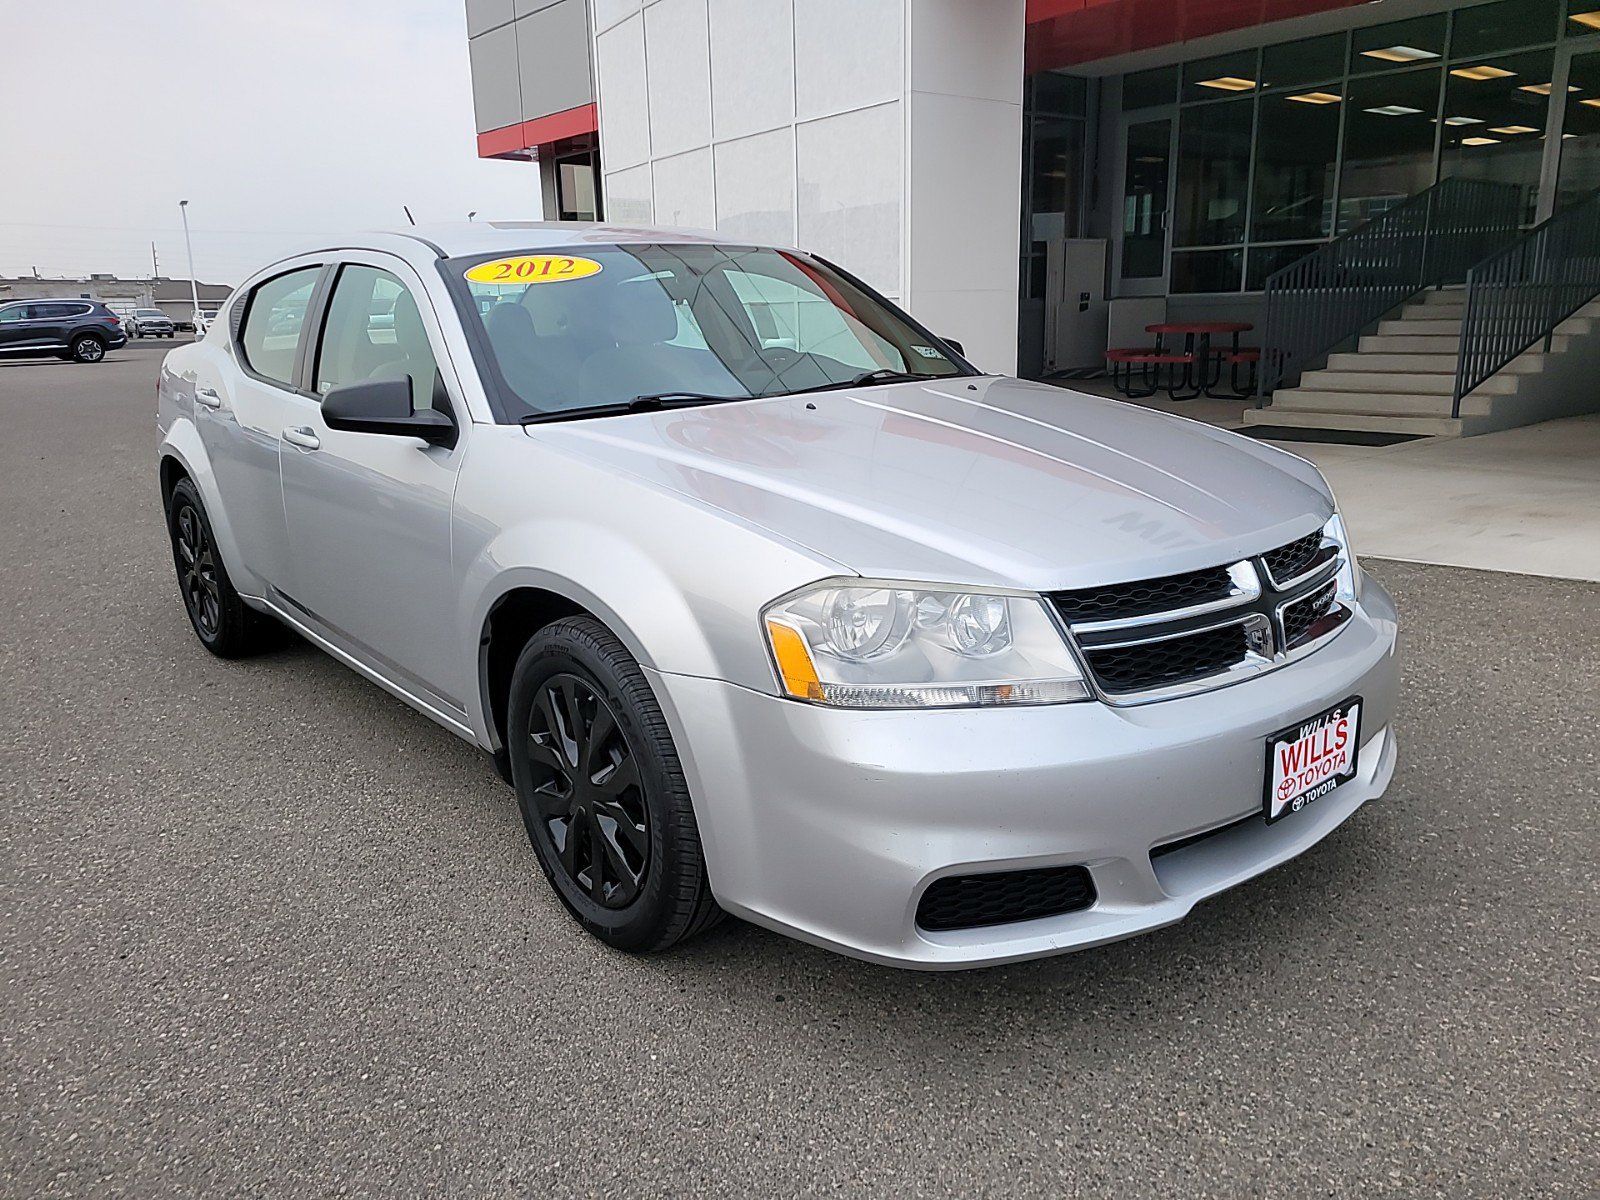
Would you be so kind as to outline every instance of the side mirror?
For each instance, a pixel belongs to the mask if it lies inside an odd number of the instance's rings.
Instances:
[[[330,390],[321,401],[322,418],[329,428],[355,432],[419,438],[430,444],[453,446],[457,439],[456,425],[450,416],[436,409],[413,410],[409,377],[352,383]]]
[[[965,356],[964,348],[961,342],[951,338],[946,337],[941,339],[945,344],[955,351],[958,355]]]

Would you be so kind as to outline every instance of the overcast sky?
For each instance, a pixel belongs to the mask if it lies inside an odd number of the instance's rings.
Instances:
[[[204,280],[231,283],[304,235],[401,225],[407,203],[418,221],[502,218],[538,219],[541,209],[536,165],[476,158],[463,0],[128,0],[122,3],[0,2],[0,275],[107,272],[148,277],[154,239],[163,275],[187,275],[177,201],[188,198],[197,274]]]

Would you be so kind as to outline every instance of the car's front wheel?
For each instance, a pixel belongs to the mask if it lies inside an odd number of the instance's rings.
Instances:
[[[508,748],[514,782],[528,834],[541,866],[566,908],[591,933],[615,948],[636,952],[660,951],[713,925],[722,914],[712,896],[687,784],[662,712],[637,662],[612,632],[589,617],[560,620],[535,634],[521,653],[511,680],[508,710]]]
[[[231,583],[197,489],[187,477],[174,485],[167,507],[168,526],[181,595],[192,626],[203,645],[218,657],[233,658],[254,653],[270,645],[277,630],[275,621],[245,605]]]
[[[69,349],[69,355],[72,361],[83,363],[97,363],[104,358],[106,351],[105,343],[97,336],[90,334],[83,334],[72,340]]]

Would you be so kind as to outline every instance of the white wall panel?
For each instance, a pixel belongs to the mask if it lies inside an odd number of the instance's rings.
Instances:
[[[797,117],[801,120],[863,107],[900,97],[904,88],[903,0],[796,0],[794,14]],[[973,0],[984,5],[989,0]]]
[[[800,124],[797,128],[797,213],[799,246],[835,260],[886,294],[901,294],[902,115],[900,103],[891,103]]]
[[[637,13],[641,6],[641,0],[591,0],[591,7],[596,31],[606,30],[628,17]]]
[[[912,0],[908,23],[910,30],[910,89],[990,99],[1021,105],[1023,80],[1023,36],[1019,0]]]
[[[706,0],[659,0],[644,9],[652,156],[661,158],[709,144],[711,137],[710,71]]]
[[[605,171],[616,171],[646,161],[650,155],[650,127],[645,72],[644,28],[643,17],[636,16],[598,35],[596,42],[596,56],[599,74],[598,91],[602,161]]]
[[[606,217],[609,222],[620,224],[654,224],[653,194],[651,164],[647,163],[622,171],[609,172],[604,175],[605,189]]]
[[[732,238],[789,245],[795,242],[794,129],[787,125],[782,128],[719,144],[714,149],[717,211],[715,227]]]
[[[712,151],[708,148],[702,148],[671,157],[656,159],[653,164],[654,182],[654,223],[659,225],[705,229],[714,227],[716,220],[714,201],[715,192],[712,171]]]
[[[709,0],[714,134],[719,141],[791,124],[794,117],[794,71],[793,0]]]
[[[907,277],[913,292],[923,288],[1017,290],[1019,187],[1021,168],[1020,106],[934,93],[914,93],[911,98],[910,198],[911,236]]]

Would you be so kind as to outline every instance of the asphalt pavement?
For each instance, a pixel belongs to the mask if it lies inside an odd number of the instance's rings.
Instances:
[[[1092,951],[1016,967],[948,975],[913,975],[840,958],[734,921],[669,955],[639,960],[608,951],[569,922],[535,867],[513,799],[484,756],[303,643],[235,664],[204,653],[182,614],[157,502],[153,378],[166,343],[136,343],[98,365],[0,363],[0,510],[4,510],[0,840],[5,1083],[0,1111],[0,1196],[331,1196],[1594,1196],[1600,1171],[1597,1131],[1597,730],[1600,726],[1600,585],[1371,561],[1400,603],[1406,652],[1398,773],[1390,792],[1301,859],[1207,903],[1171,929]]]

